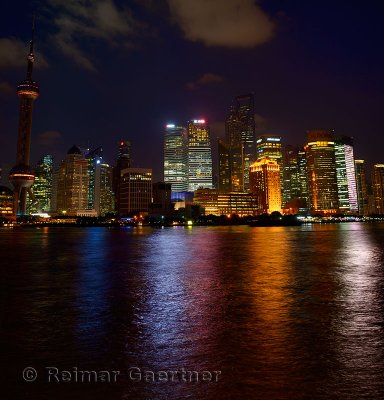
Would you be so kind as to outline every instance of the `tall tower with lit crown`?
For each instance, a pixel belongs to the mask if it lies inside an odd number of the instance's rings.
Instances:
[[[28,191],[33,200],[33,194],[31,188],[34,182],[34,173],[29,165],[30,161],[31,130],[32,126],[32,120],[33,104],[39,95],[39,87],[36,82],[32,80],[32,76],[34,59],[34,23],[33,21],[32,35],[28,57],[28,62],[26,79],[21,82],[17,88],[17,93],[20,99],[18,136],[16,159],[16,166],[12,168],[9,175],[9,179],[14,188],[14,215],[21,214],[26,214],[26,200]]]

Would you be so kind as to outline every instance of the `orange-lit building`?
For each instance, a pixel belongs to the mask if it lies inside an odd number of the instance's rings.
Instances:
[[[375,213],[378,214],[384,214],[384,164],[375,164],[373,168],[372,179],[373,197],[374,195]]]
[[[330,214],[338,212],[339,206],[336,165],[335,156],[335,141],[333,131],[315,130],[306,132],[308,141],[305,147],[307,164],[307,173],[309,196],[309,207],[312,213]]]
[[[277,161],[271,159],[267,157],[259,159],[250,166],[250,192],[256,196],[258,201],[259,213],[271,213],[275,211],[281,212],[282,200],[280,178],[280,167]]]

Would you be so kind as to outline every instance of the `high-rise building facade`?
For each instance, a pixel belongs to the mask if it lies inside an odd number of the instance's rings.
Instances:
[[[56,206],[56,212],[71,215],[78,215],[80,212],[88,209],[89,182],[89,162],[83,155],[81,151],[77,146],[73,146],[69,150],[65,158],[61,163],[55,176],[55,190],[56,198],[54,202]]]
[[[255,158],[255,130],[254,107],[254,98],[253,94],[247,94],[235,98],[226,121],[225,128],[226,132],[226,144],[228,148],[229,160],[229,166],[231,177],[229,191],[249,191],[249,169],[251,164]],[[219,182],[224,180],[219,176]],[[223,161],[219,157],[219,164]],[[223,171],[221,167],[218,168]]]
[[[376,164],[373,166],[372,179],[372,185],[374,200],[375,214],[384,214],[384,164]]]
[[[114,194],[112,188],[113,168],[109,164],[105,163],[100,163],[98,169],[99,174],[98,185],[96,185],[95,198],[95,209],[98,214],[99,215],[103,216],[109,213],[112,213],[115,209],[115,199]]]
[[[337,183],[336,163],[335,158],[335,140],[333,131],[315,130],[307,132],[307,138],[308,142],[306,146],[307,174],[309,197],[309,205],[311,212],[316,213],[330,214],[338,212],[339,206]]]
[[[303,146],[285,145],[283,151],[283,166],[284,170],[283,173],[284,181],[283,188],[284,206],[288,205],[293,202],[298,204],[298,208],[306,209],[308,202],[308,192],[306,166],[306,154]]]
[[[128,168],[121,171],[120,186],[120,205],[119,214],[122,215],[139,214],[148,213],[150,205],[152,202],[152,170],[144,168]]]
[[[122,139],[118,145],[118,157],[113,172],[113,191],[115,195],[115,206],[118,213],[120,209],[119,202],[120,204],[120,193],[121,171],[124,169],[132,167],[131,152],[131,144],[128,140]]]
[[[232,188],[231,160],[231,149],[229,144],[225,141],[221,139],[218,139],[218,155],[219,165],[218,186],[218,190],[222,193],[234,191]]]
[[[339,208],[341,212],[348,213],[358,213],[358,199],[356,183],[355,167],[353,145],[353,138],[346,136],[336,137],[335,144],[335,157],[337,177]]]
[[[86,157],[88,161],[88,174],[89,178],[88,195],[88,204],[87,209],[92,210],[96,210],[99,215],[100,195],[100,168],[102,161],[102,157],[103,151],[101,146],[95,149],[87,152]]]
[[[173,124],[167,124],[166,127],[164,137],[164,182],[171,184],[172,192],[182,192],[188,190],[188,139],[187,128]]]
[[[35,204],[32,206],[31,211],[34,212],[49,212],[51,209],[52,185],[53,177],[53,155],[45,155],[38,163],[35,169],[35,180],[33,188],[34,190],[34,196],[36,200]]]
[[[31,188],[34,181],[34,171],[29,167],[30,159],[31,135],[33,106],[34,102],[38,97],[40,93],[39,86],[32,78],[34,59],[34,25],[33,27],[29,53],[27,58],[28,62],[26,79],[19,84],[17,88],[17,94],[20,100],[19,113],[19,121],[16,160],[16,166],[12,168],[9,174],[9,179],[14,188],[14,218],[18,214],[27,214],[27,192],[33,200],[33,194]]]
[[[256,160],[250,167],[250,191],[257,197],[259,213],[270,213],[276,211],[281,212],[282,206],[280,175],[280,167],[276,160],[275,161],[267,157]]]
[[[366,179],[365,164],[364,160],[355,160],[356,188],[357,186],[358,209],[359,215],[369,215],[368,208],[368,197],[367,184]]]
[[[195,191],[198,187],[207,188],[212,188],[212,160],[211,143],[209,133],[209,127],[204,119],[195,120],[189,121],[187,125],[188,133],[188,191]]]

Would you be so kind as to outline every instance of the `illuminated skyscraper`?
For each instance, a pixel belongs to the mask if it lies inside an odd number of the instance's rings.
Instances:
[[[237,96],[234,100],[227,118],[225,127],[226,131],[226,146],[228,147],[229,161],[229,167],[231,176],[230,191],[249,191],[249,168],[255,157],[255,131],[254,108],[254,98],[253,93],[241,96]],[[219,176],[219,182],[226,179]],[[220,165],[219,170],[225,172]],[[223,161],[219,157],[219,164]]]
[[[121,171],[132,166],[131,157],[131,143],[127,140],[120,140],[118,150],[118,157],[113,172],[113,190],[115,194],[115,202],[116,210],[119,212],[120,193]]]
[[[14,188],[14,215],[19,214],[26,214],[27,208],[26,202],[28,193],[33,200],[33,194],[31,188],[34,181],[34,173],[29,166],[30,160],[31,131],[32,127],[32,119],[33,105],[39,94],[39,87],[36,82],[32,80],[32,76],[34,59],[34,25],[32,32],[32,38],[30,42],[30,48],[28,56],[28,63],[26,79],[20,83],[17,89],[17,93],[20,99],[18,136],[16,159],[16,166],[12,168],[9,175],[9,179]]]
[[[35,172],[34,194],[36,201],[35,205],[32,207],[31,211],[38,212],[47,212],[51,210],[52,185],[53,177],[53,155],[45,155],[38,163]]]
[[[375,209],[375,214],[384,214],[384,164],[376,164],[373,166],[372,181],[372,186],[374,199]]]
[[[212,188],[212,164],[211,143],[209,135],[209,128],[204,119],[200,119],[198,120],[193,120],[188,122],[188,191],[195,191],[198,187],[208,188]]]
[[[368,196],[366,178],[365,168],[364,164],[364,160],[355,160],[356,185],[357,186],[358,208],[359,215],[368,215]]]
[[[102,155],[103,151],[101,146],[91,151],[86,154],[86,157],[88,161],[88,174],[89,178],[88,193],[88,204],[87,209],[92,210],[96,210],[99,215],[100,209],[100,170],[102,162]]]
[[[306,156],[304,148],[300,146],[285,145],[283,152],[283,161],[284,169],[283,173],[284,179],[284,185],[283,196],[285,200],[285,204],[292,203],[292,202],[297,203],[298,207],[305,208],[307,207],[308,199],[307,172],[306,174]]]
[[[259,159],[252,164],[250,168],[250,192],[257,197],[259,211],[262,213],[270,213],[276,211],[281,212],[281,208],[282,200],[281,195],[280,172],[280,167],[276,160],[275,161],[267,157]]]
[[[356,185],[355,167],[353,145],[353,138],[346,136],[336,137],[335,146],[335,156],[337,176],[338,193],[339,203],[339,208],[341,212],[350,213],[358,213],[358,199]]]
[[[336,213],[339,208],[335,154],[335,141],[333,132],[317,130],[318,131],[308,131],[307,136],[308,142],[306,146],[307,171],[310,208],[313,213]]]
[[[99,183],[96,187],[95,198],[96,196],[96,202],[95,209],[98,214],[104,216],[105,214],[113,212],[115,209],[115,201],[114,194],[112,188],[112,180],[113,168],[109,165],[105,163],[99,163]]]
[[[218,151],[219,167],[218,188],[221,193],[229,192],[233,191],[232,188],[231,162],[231,152],[230,145],[222,139],[218,139]]]
[[[177,126],[174,124],[167,124],[166,126],[164,138],[164,182],[171,184],[172,192],[182,192],[188,190],[188,137],[186,128],[181,126]]]
[[[150,204],[152,203],[152,170],[144,168],[128,168],[121,171],[120,193],[120,209],[119,211],[120,215],[139,214],[148,213]]]
[[[83,155],[81,151],[77,146],[73,146],[68,152],[65,158],[61,163],[56,174],[56,198],[54,201],[56,205],[56,209],[55,211],[69,215],[78,215],[80,212],[88,209],[89,179],[89,162]]]

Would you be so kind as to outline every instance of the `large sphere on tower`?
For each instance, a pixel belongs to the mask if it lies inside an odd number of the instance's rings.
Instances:
[[[19,164],[12,168],[9,174],[9,179],[11,183],[16,190],[20,188],[30,188],[33,184],[35,179],[35,175],[33,170],[27,165],[23,164]]]

